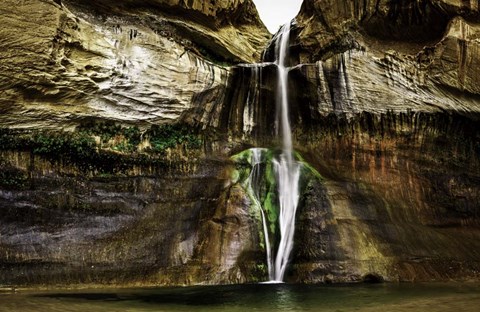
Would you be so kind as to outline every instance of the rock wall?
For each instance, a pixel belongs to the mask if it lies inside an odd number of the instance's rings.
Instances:
[[[419,0],[397,1],[382,0],[370,1],[321,1],[309,0],[304,2],[297,19],[300,26],[298,41],[299,49],[309,50],[304,57],[316,60],[325,57],[325,53],[337,53],[352,47],[357,43],[358,33],[370,37],[392,43],[397,41],[396,50],[400,49],[408,43],[426,44],[438,41],[444,34],[447,26],[451,19],[457,16],[461,16],[473,22],[479,18],[479,5],[474,1],[441,1]]]
[[[478,211],[480,142],[478,123],[480,99],[478,89],[478,6],[474,3],[434,1],[398,1],[354,2],[305,1],[297,20],[291,48],[292,61],[301,63],[291,71],[291,100],[297,147],[325,178],[325,184],[305,196],[303,209],[300,215],[296,254],[290,277],[292,281],[327,282],[372,280],[405,281],[423,281],[457,279],[478,279]]]
[[[194,120],[213,127],[216,122],[209,113],[199,114],[204,108],[197,99],[204,94],[223,94],[230,75],[229,64],[257,60],[270,35],[260,21],[251,1],[208,2],[190,1],[52,1],[30,0],[21,2],[5,1],[0,4],[2,27],[0,31],[0,225],[0,286],[9,284],[26,286],[96,284],[138,285],[243,282],[258,278],[255,272],[256,262],[246,255],[258,253],[255,224],[249,221],[248,203],[238,194],[236,202],[226,195],[240,192],[227,180],[230,163],[223,153],[221,161],[200,150],[189,152],[188,141],[193,139],[167,127],[155,131],[162,137],[156,143],[152,137],[144,141],[151,126]],[[206,151],[217,149],[216,144],[204,140]],[[92,134],[90,127],[101,128],[101,133]],[[122,132],[118,125],[128,125]],[[126,137],[135,138],[133,144]]]
[[[243,16],[215,25],[216,13],[223,17],[226,3],[222,2],[213,12],[210,7],[199,11],[213,22],[201,24],[194,19],[188,22],[181,20],[175,16],[189,16],[189,6],[177,13],[163,10],[163,6],[176,7],[172,2],[156,7],[154,2],[137,3],[133,7],[128,1],[122,2],[97,1],[85,8],[85,1],[66,1],[62,2],[31,0],[19,5],[11,1],[4,1],[1,6],[3,27],[0,31],[0,69],[1,74],[0,122],[3,127],[37,129],[72,129],[86,119],[109,120],[142,126],[153,123],[163,123],[175,121],[182,113],[195,105],[194,95],[204,90],[224,87],[230,71],[224,65],[230,62],[251,61],[256,59],[269,36],[250,1],[236,1],[231,13]],[[193,14],[198,10],[196,2]],[[245,11],[249,14],[239,14]]]
[[[0,266],[0,284],[43,285],[60,284],[171,285],[257,282],[266,279],[265,254],[258,218],[251,211],[252,202],[243,186],[231,177],[237,165],[229,157],[252,146],[278,149],[275,125],[277,82],[273,46],[267,47],[262,64],[237,64],[258,61],[269,36],[249,1],[141,1],[25,0],[21,6],[7,0],[0,5],[4,26],[0,31]],[[478,125],[480,106],[478,6],[475,1],[328,1],[306,0],[291,32],[289,88],[290,111],[295,149],[323,177],[308,185],[300,200],[295,247],[287,282],[421,281],[478,279],[479,265],[480,132]],[[202,138],[200,146],[188,148],[191,136],[166,129],[148,130],[151,125],[178,123]],[[102,121],[133,126],[111,134]],[[75,134],[91,126],[103,129],[104,133]],[[72,142],[62,131],[75,129]],[[161,140],[153,138],[153,132],[166,133]]]
[[[325,183],[305,196],[299,220],[296,255],[290,278],[295,281],[324,282],[346,282],[367,280],[373,276],[380,280],[399,281],[465,280],[478,278],[478,261],[477,246],[479,231],[478,224],[480,155],[479,132],[477,122],[461,116],[438,113],[391,113],[378,115],[365,112],[352,118],[329,116],[323,124],[302,135],[298,140],[306,142],[302,149],[305,157],[325,177]]]
[[[298,217],[296,250],[287,280],[294,282],[347,282],[367,280],[422,281],[457,279],[477,279],[479,266],[477,253],[478,227],[478,192],[480,147],[478,122],[480,105],[479,91],[478,8],[460,3],[419,1],[395,2],[305,1],[291,33],[289,88],[290,115],[294,133],[294,146],[325,179],[304,195]],[[276,74],[273,43],[265,52],[265,63],[252,66],[238,66],[233,69],[229,86],[226,90],[220,126],[234,146],[256,146],[275,148],[280,145],[275,139],[275,110]]]
[[[0,247],[0,286],[11,285],[34,287],[52,285],[70,286],[81,285],[175,285],[241,283],[260,280],[257,268],[263,260],[251,256],[260,253],[256,225],[249,212],[249,202],[245,200],[241,188],[231,184],[228,174],[231,164],[212,160],[196,160],[195,153],[177,152],[159,162],[143,160],[135,165],[123,167],[121,174],[87,171],[67,162],[55,162],[29,152],[2,152],[0,166],[2,173],[0,197],[0,222],[1,226]],[[117,166],[129,156],[122,156],[114,161]],[[181,159],[188,156],[188,162]]]

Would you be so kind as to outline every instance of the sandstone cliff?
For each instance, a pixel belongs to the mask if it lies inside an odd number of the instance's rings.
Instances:
[[[447,111],[467,114],[471,117],[477,116],[480,109],[477,96],[479,92],[478,72],[480,57],[478,53],[480,32],[478,7],[475,2],[447,1],[413,1],[305,1],[298,17],[291,50],[294,64],[303,64],[298,69],[310,84],[318,85],[317,105],[323,113],[336,112],[356,113],[364,111],[383,113],[390,111],[404,112],[408,110],[428,112],[438,112]]]
[[[3,27],[0,31],[0,94],[0,122],[4,127],[36,129],[53,128],[72,128],[87,119],[111,120],[139,125],[169,122],[176,119],[185,110],[193,106],[192,96],[197,92],[226,85],[228,71],[224,66],[232,63],[256,61],[270,36],[260,20],[251,1],[220,1],[216,4],[198,1],[181,2],[169,1],[136,1],[134,6],[131,1],[51,1],[29,0],[19,4],[15,1],[3,1],[0,8]]]
[[[293,90],[301,90],[292,95],[294,121],[297,125],[299,147],[326,178],[323,192],[313,192],[307,199],[298,241],[296,280],[322,281],[357,280],[361,277],[391,280],[430,280],[478,278],[478,230],[480,137],[478,123],[480,104],[479,8],[477,2],[453,1],[324,1],[306,0],[298,17],[291,52],[293,56],[292,62],[302,64],[291,71]]]
[[[249,1],[73,1],[25,0],[21,6],[5,0],[0,6],[5,27],[0,30],[0,271],[0,284],[109,284],[136,285],[252,282],[266,279],[265,250],[257,212],[252,211],[252,199],[239,181],[248,173],[248,164],[231,160],[232,155],[253,146],[275,149],[276,74],[273,45],[266,49],[263,64],[237,64],[257,62],[269,36]],[[479,278],[480,136],[478,121],[480,106],[479,9],[475,1],[352,1],[306,0],[291,32],[289,94],[295,148],[320,176],[305,183],[300,202],[292,264],[286,279],[293,282],[422,281]]]
[[[478,7],[474,3],[434,1],[312,1],[306,0],[291,32],[289,95],[291,121],[295,138],[295,147],[324,177],[324,183],[314,184],[302,199],[298,225],[295,255],[289,279],[298,282],[346,282],[367,279],[411,281],[478,278],[478,231],[480,136],[478,121],[480,109],[478,48],[480,35]],[[225,93],[219,126],[239,148],[246,146],[279,147],[275,139],[276,82],[275,49],[274,39],[264,55],[266,63],[255,65],[241,65],[233,68],[230,83]],[[210,93],[204,93],[205,103],[211,104]]]
[[[230,193],[225,171],[230,162],[205,159],[204,138],[192,128],[168,125],[179,121],[186,111],[196,112],[196,94],[204,92],[215,94],[226,89],[232,63],[257,61],[270,36],[251,1],[57,1],[28,0],[24,1],[3,1],[0,5],[2,28],[0,32],[0,206],[0,285],[11,284],[35,285],[56,283],[65,284],[93,283],[142,284],[187,284],[203,282],[218,283],[229,281],[245,282],[259,274],[249,274],[249,267],[239,270],[235,259],[243,252],[224,239],[225,235],[245,243],[253,250],[258,250],[257,238],[249,239],[256,232],[241,209],[248,209],[242,200],[224,216],[226,191]],[[234,224],[231,230],[223,224],[238,216],[245,225],[240,238]],[[188,119],[213,120],[210,115],[193,114]]]

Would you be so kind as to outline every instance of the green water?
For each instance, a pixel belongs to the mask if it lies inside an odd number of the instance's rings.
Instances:
[[[331,311],[335,312],[348,311],[432,311],[480,311],[480,284],[454,284],[410,285],[369,285],[345,286],[313,286],[267,285],[223,286],[176,288],[136,289],[75,291],[21,292],[14,293],[0,292],[0,312],[24,311],[64,312],[73,311],[91,312],[133,311],[187,311],[191,312],[202,311]]]

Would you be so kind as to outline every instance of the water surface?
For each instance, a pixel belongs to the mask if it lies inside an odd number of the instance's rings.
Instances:
[[[0,312],[28,311],[97,312],[129,311],[133,312],[154,311],[186,311],[190,312],[207,311],[330,311],[338,312],[349,311],[429,311],[447,311],[478,312],[480,305],[480,284],[420,284],[335,286],[299,286],[280,284],[266,284],[263,285],[212,286],[177,288],[122,289],[67,291],[23,292],[12,293],[0,292]]]

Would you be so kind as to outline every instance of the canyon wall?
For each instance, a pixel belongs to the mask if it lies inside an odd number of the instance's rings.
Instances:
[[[296,126],[298,148],[326,179],[320,191],[306,195],[297,240],[298,247],[291,277],[294,281],[326,282],[361,280],[419,281],[478,278],[478,235],[480,138],[478,125],[480,97],[479,88],[479,9],[475,2],[435,1],[305,1],[296,22],[295,41],[291,48],[294,63],[302,64],[292,69],[292,119]]]
[[[258,214],[239,176],[248,172],[248,165],[230,157],[253,146],[278,149],[275,129],[277,74],[273,44],[251,1],[142,1],[24,0],[21,5],[14,1],[0,3],[1,19],[5,26],[0,31],[0,285],[182,285],[257,282],[267,279],[264,243]],[[318,282],[479,280],[480,134],[478,123],[480,108],[479,8],[475,1],[305,1],[292,27],[290,44],[289,103],[295,149],[320,177],[307,181],[300,201],[292,263],[285,279],[290,282]]]

